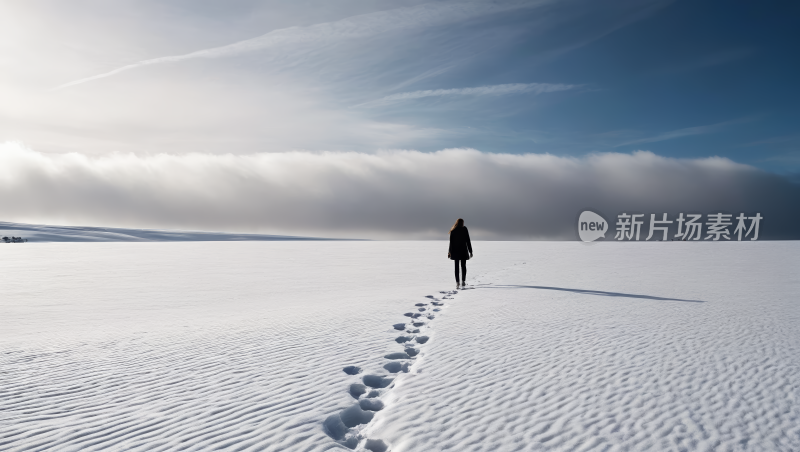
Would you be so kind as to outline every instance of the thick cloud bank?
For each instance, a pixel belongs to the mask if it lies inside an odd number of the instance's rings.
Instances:
[[[468,149],[450,149],[432,153],[412,151],[388,151],[375,154],[294,152],[245,155],[194,154],[138,156],[133,154],[92,157],[80,154],[42,154],[17,143],[0,144],[0,195],[3,199],[2,220],[38,223],[193,229],[336,237],[389,238],[446,238],[447,229],[457,217],[463,217],[477,239],[577,239],[576,223],[579,213],[586,208],[604,215],[613,224],[618,213],[744,213],[762,215],[760,239],[800,239],[800,187],[781,177],[722,158],[682,160],[661,157],[648,152],[591,155],[580,159],[540,154],[490,154]]]

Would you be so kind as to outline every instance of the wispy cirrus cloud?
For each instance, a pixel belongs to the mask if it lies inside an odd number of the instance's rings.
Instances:
[[[552,52],[584,44],[656,11],[665,0],[391,0],[296,3],[238,1],[223,8],[208,2],[147,1],[97,8],[90,3],[68,6],[56,0],[43,0],[52,6],[44,9],[29,1],[0,6],[5,17],[18,17],[16,27],[0,27],[0,41],[8,42],[13,51],[1,54],[0,98],[0,140],[21,140],[47,152],[79,151],[94,155],[110,152],[182,152],[243,153],[303,149],[372,152],[376,149],[413,148],[430,151],[460,144],[510,151],[528,150],[528,125],[564,96],[555,94],[534,105],[526,102],[536,92],[565,88],[557,83],[595,83],[582,74],[552,74],[543,80],[536,73],[552,59]],[[351,107],[383,98],[405,108],[377,113],[379,109]],[[425,100],[459,101],[462,108],[435,112]],[[483,100],[492,107],[506,102],[516,105],[488,118]],[[498,80],[500,74],[513,74],[514,78]]]
[[[57,90],[108,77],[130,70],[147,66],[203,58],[207,59],[229,57],[286,45],[319,42],[327,42],[344,39],[361,38],[408,29],[440,26],[481,16],[524,8],[532,8],[550,3],[550,0],[525,1],[515,0],[494,2],[459,2],[433,3],[353,16],[337,21],[321,23],[305,27],[296,26],[274,30],[258,37],[237,42],[228,45],[205,49],[185,54],[161,57],[139,61],[110,71],[66,83],[54,88]]]
[[[517,83],[515,84],[503,84],[464,88],[424,90],[394,94],[372,101],[360,104],[357,106],[371,106],[431,97],[481,96],[490,95],[500,95],[528,93],[538,94],[569,90],[577,88],[583,85],[540,83],[529,83],[527,84]]]
[[[658,142],[685,137],[716,133],[732,125],[750,121],[755,118],[743,118],[709,125],[684,128],[662,133],[654,136],[638,139],[628,141],[614,145],[615,148],[624,146]]]

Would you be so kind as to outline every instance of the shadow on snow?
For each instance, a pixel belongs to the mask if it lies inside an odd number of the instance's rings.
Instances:
[[[542,286],[514,285],[495,285],[480,287],[481,289],[494,288],[507,288],[511,289],[516,288],[563,291],[591,295],[613,297],[634,298],[651,300],[666,301],[676,301],[700,303],[704,303],[706,301],[698,300],[694,300],[659,297],[646,295],[611,292],[592,290],[577,289],[556,287]]]

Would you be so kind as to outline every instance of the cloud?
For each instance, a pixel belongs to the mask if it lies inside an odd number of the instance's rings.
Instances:
[[[384,151],[373,154],[349,152],[297,152],[238,155],[191,154],[173,155],[114,154],[94,157],[81,154],[43,154],[16,143],[0,144],[0,196],[4,200],[2,220],[32,223],[189,229],[336,237],[409,239],[414,238],[446,238],[446,230],[458,216],[465,218],[476,239],[575,239],[577,215],[586,208],[602,214],[613,224],[617,213],[738,212],[759,213],[765,218],[760,238],[798,238],[800,187],[787,179],[718,157],[699,159],[671,159],[647,152],[598,154],[580,158],[559,157],[547,154],[492,154],[470,149],[449,149],[431,153],[412,151]]]
[[[718,132],[729,126],[752,120],[752,118],[746,118],[722,122],[710,125],[690,127],[667,132],[650,137],[628,141],[613,146],[617,147],[664,141],[690,136],[709,134]]]
[[[405,87],[416,83],[429,78],[438,76],[447,72],[451,70],[455,67],[455,64],[451,64],[447,65],[443,65],[426,71],[401,82],[394,86],[389,88],[388,91],[395,91]]]
[[[573,80],[575,76],[541,79],[537,76],[552,60],[553,52],[583,44],[655,11],[664,1],[602,0],[471,0],[465,1],[393,0],[297,3],[234,2],[221,9],[207,2],[133,2],[107,7],[92,3],[67,4],[48,0],[46,8],[33,2],[4,3],[0,10],[15,18],[11,27],[0,27],[0,42],[10,43],[0,56],[0,141],[21,141],[41,152],[79,152],[92,155],[119,152],[180,154],[190,152],[243,154],[304,149],[370,152],[376,149],[415,149],[429,151],[456,146],[483,147],[510,152],[530,151],[530,137],[545,127],[555,136],[570,133],[562,147],[571,152],[581,125],[571,117],[567,128],[558,125],[568,108],[556,108],[563,96],[540,97],[541,102],[523,102],[529,95],[461,95],[436,88],[481,87],[509,82],[545,81],[595,84],[588,80]],[[351,107],[403,92],[438,96],[394,104],[405,108],[387,109]],[[459,109],[431,109],[425,99],[460,100]],[[91,78],[98,75],[102,80],[53,91],[53,87]]]
[[[195,59],[224,58],[286,45],[306,43],[325,42],[344,39],[363,38],[402,30],[440,26],[485,15],[523,8],[530,8],[549,3],[545,0],[533,1],[463,2],[433,3],[353,16],[338,21],[321,23],[305,27],[296,26],[275,30],[258,37],[237,42],[228,45],[205,49],[181,55],[168,56],[144,60],[103,73],[68,82],[55,88],[57,90],[108,77],[133,69],[153,65]]]
[[[431,97],[468,96],[501,95],[523,93],[532,93],[537,94],[568,90],[581,86],[579,85],[540,83],[534,83],[524,84],[519,83],[515,84],[503,84],[466,88],[423,90],[411,92],[400,93],[384,97],[358,106],[373,105]]]

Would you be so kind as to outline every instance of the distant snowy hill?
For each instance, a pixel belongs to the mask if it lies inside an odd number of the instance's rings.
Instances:
[[[0,222],[0,237],[21,237],[31,242],[119,242],[186,241],[277,241],[300,240],[337,240],[323,238],[303,237],[257,234],[244,234],[212,232],[114,228],[75,226],[57,226],[29,224],[6,222]]]

